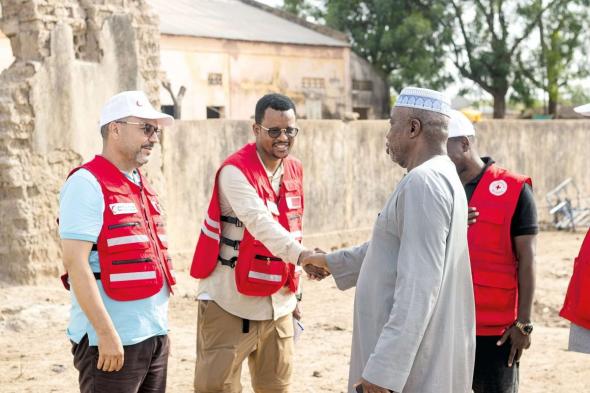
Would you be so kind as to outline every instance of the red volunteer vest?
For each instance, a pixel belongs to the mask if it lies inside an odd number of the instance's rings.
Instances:
[[[562,317],[580,326],[590,330],[590,229],[583,242],[578,256],[575,260],[573,274],[570,281],[563,307],[560,313]]]
[[[191,267],[191,275],[196,278],[206,278],[214,271],[218,262],[221,232],[221,219],[218,186],[219,171],[226,165],[232,165],[240,169],[265,203],[275,219],[300,242],[302,237],[303,196],[302,177],[302,167],[300,161],[289,156],[282,161],[284,170],[279,195],[275,194],[264,168],[258,157],[255,143],[246,145],[226,159],[217,172],[213,192],[197,244]],[[244,228],[244,235],[239,245],[239,250],[235,268],[235,278],[237,289],[240,293],[250,296],[269,296],[286,285],[293,292],[297,291],[301,269],[276,257],[259,241],[254,238],[247,228]]]
[[[167,239],[159,204],[156,195],[139,171],[142,187],[138,186],[126,178],[116,166],[98,154],[93,160],[71,171],[68,177],[82,167],[94,175],[102,189],[105,205],[102,228],[97,241],[97,248],[101,270],[100,279],[107,295],[114,300],[127,301],[147,298],[159,292],[165,281],[172,292],[172,287],[175,283],[171,261],[167,249]]]
[[[486,169],[469,202],[469,207],[476,207],[479,213],[477,221],[468,227],[468,241],[473,279],[476,310],[476,335],[491,336],[501,335],[517,318],[518,281],[517,276],[517,261],[513,248],[510,229],[512,220],[522,188],[525,182],[532,185],[530,178],[509,172],[492,164]]]

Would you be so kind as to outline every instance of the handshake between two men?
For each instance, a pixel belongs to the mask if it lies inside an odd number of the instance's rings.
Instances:
[[[326,253],[319,248],[315,248],[313,252],[310,250],[305,250],[301,253],[298,261],[301,266],[306,273],[309,279],[320,281],[329,276],[330,273],[326,258]]]

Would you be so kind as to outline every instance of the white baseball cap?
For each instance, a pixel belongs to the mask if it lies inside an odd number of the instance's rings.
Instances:
[[[113,121],[132,116],[144,119],[156,120],[160,120],[162,125],[166,127],[173,125],[174,121],[173,117],[167,114],[155,110],[151,104],[143,91],[124,91],[113,96],[106,102],[101,111],[100,118],[100,127]]]
[[[463,136],[471,136],[475,135],[475,129],[472,123],[462,112],[452,109],[451,108],[450,115],[450,119],[448,129],[448,138]]]
[[[590,103],[588,104],[582,105],[574,108],[574,111],[584,116],[590,116]]]

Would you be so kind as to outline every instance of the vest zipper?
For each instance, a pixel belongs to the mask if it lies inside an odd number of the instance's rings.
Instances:
[[[147,198],[143,192],[143,183],[140,189],[140,194],[141,206],[143,211],[144,219],[146,223],[148,230],[149,235],[152,240],[151,243],[156,256],[156,260],[161,270],[165,280],[170,290],[172,286],[171,287],[170,280],[168,274],[167,266],[164,266],[165,262],[161,259],[163,259],[163,254],[159,246],[158,240],[154,236],[156,229],[151,226],[150,219],[151,215],[148,216],[146,208],[146,200]]]
[[[150,258],[139,258],[135,259],[121,260],[116,260],[112,261],[112,264],[115,265],[129,264],[136,263],[143,263],[152,262],[152,259]]]
[[[255,255],[255,259],[268,261],[282,261],[282,259],[277,257],[272,257],[260,255]]]
[[[108,229],[113,229],[125,227],[139,226],[141,224],[138,222],[129,222],[127,223],[123,223],[110,225],[109,224]]]

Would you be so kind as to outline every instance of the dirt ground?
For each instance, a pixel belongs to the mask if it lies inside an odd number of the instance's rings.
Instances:
[[[0,288],[0,393],[19,392],[77,392],[77,373],[73,367],[65,330],[68,316],[69,296],[57,279],[44,285],[32,286],[13,286]],[[573,258],[580,246],[584,235],[559,232],[542,232],[538,239],[537,288],[534,315],[536,325],[531,349],[524,353],[521,363],[521,393],[590,392],[590,355],[567,352],[568,323],[558,317],[571,272]],[[342,292],[335,288],[332,278],[319,283],[305,280],[303,308],[305,331],[297,344],[293,385],[293,393],[346,392],[352,325],[353,290]],[[196,303],[195,298],[196,281],[181,273],[177,293],[171,300],[170,325],[173,344],[168,376],[168,392],[191,392],[195,354]],[[244,392],[251,392],[246,365],[243,372]]]

